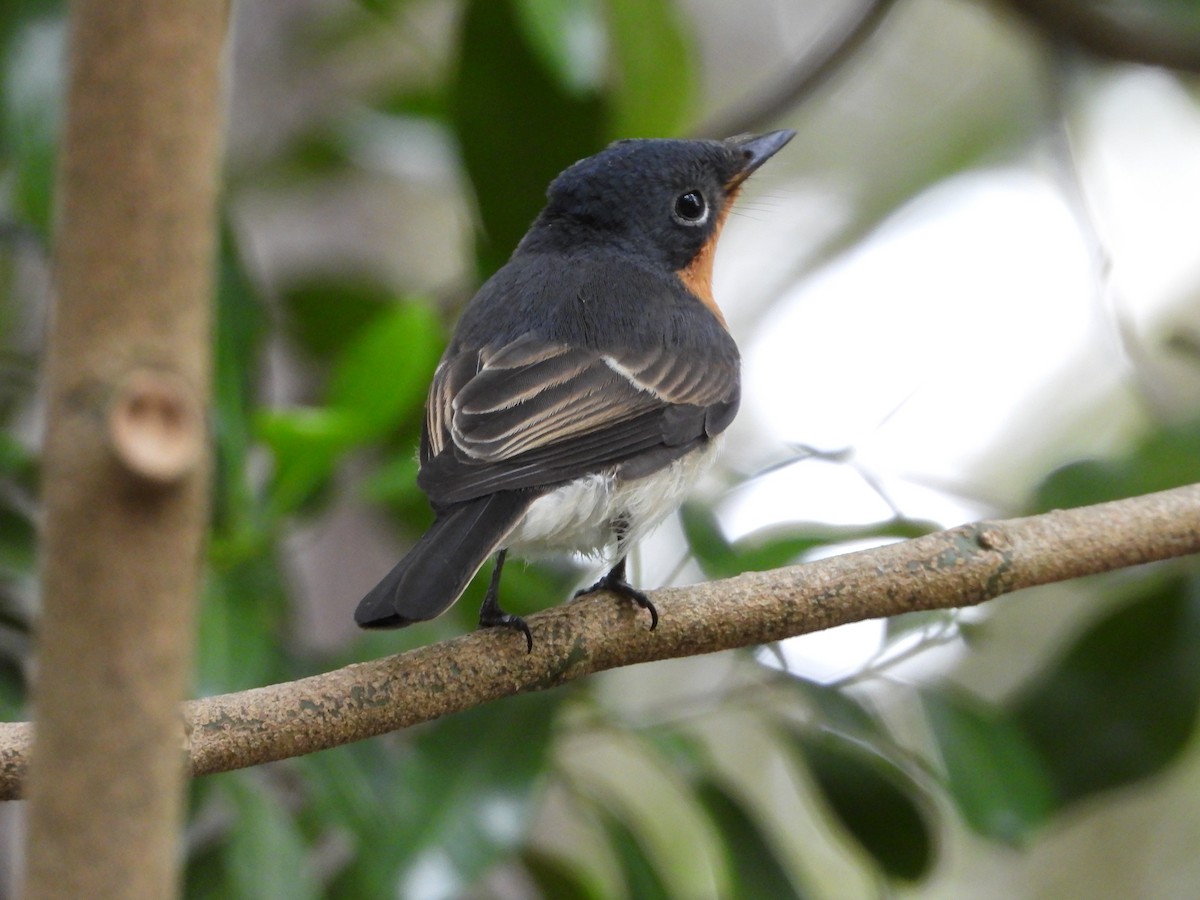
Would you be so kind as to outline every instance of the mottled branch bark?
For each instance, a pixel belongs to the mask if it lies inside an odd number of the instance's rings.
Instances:
[[[639,663],[756,645],[856,621],[913,611],[971,606],[1023,588],[1200,552],[1200,484],[1131,499],[1018,519],[971,524],[912,540],[787,568],[652,593],[662,619],[656,632],[647,630],[645,614],[606,595],[595,595],[527,617],[535,640],[533,654],[526,654],[523,636],[501,629],[474,633],[395,656],[356,665],[293,682],[192,701],[183,707],[190,726],[191,771],[200,776],[308,753],[410,726],[521,692],[546,689],[598,671]],[[28,726],[18,723],[0,727],[0,797],[18,797],[28,756]]]
[[[31,770],[26,898],[165,898],[177,894],[185,769],[179,703],[188,691],[208,497],[207,410],[217,162],[221,134],[219,64],[225,29],[225,3],[166,0],[75,0],[70,13],[71,45],[66,129],[60,163],[54,276],[57,293],[46,370],[48,410],[44,463],[43,598],[34,700],[37,742]]]

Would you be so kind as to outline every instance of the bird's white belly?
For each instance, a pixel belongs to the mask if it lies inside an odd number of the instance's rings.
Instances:
[[[640,538],[649,532],[680,505],[697,479],[713,462],[721,442],[719,437],[701,451],[693,452],[649,476],[629,481],[620,481],[611,474],[589,475],[567,484],[535,500],[510,535],[508,546],[513,553],[528,558],[575,552],[597,555],[614,546],[613,521],[622,517],[628,524],[621,546],[615,549],[617,558]]]

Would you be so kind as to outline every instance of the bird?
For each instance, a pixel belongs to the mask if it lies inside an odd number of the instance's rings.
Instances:
[[[502,610],[499,598],[500,576],[509,552],[527,558],[576,553],[597,555],[613,562],[605,575],[575,596],[607,590],[648,611],[652,631],[660,618],[650,598],[626,579],[626,556],[633,545],[680,505],[694,481],[710,465],[740,403],[740,354],[712,291],[713,260],[718,239],[744,181],[795,136],[791,129],[719,140],[623,139],[563,170],[547,188],[545,205],[504,265],[487,280],[465,307],[431,381],[422,429],[417,482],[434,511],[434,522],[396,566],[358,603],[354,620],[365,629],[398,628],[437,617],[455,603],[484,563],[496,557],[478,624],[522,633],[530,654],[534,638],[525,620]]]

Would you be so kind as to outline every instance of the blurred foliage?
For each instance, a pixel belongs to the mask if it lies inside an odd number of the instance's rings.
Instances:
[[[1012,715],[1048,771],[1058,801],[1066,803],[1152,775],[1177,756],[1192,736],[1200,703],[1200,656],[1195,652],[1200,635],[1200,578],[1195,574],[1137,586],[1133,598],[1089,627],[1050,670],[1037,676],[1015,701]]]
[[[922,694],[924,708],[945,772],[947,788],[967,823],[981,835],[1008,844],[1019,845],[1030,837],[1044,824],[1055,805],[1049,773],[1027,734],[1012,723],[1003,711],[952,691],[931,691]]]
[[[831,812],[846,830],[891,878],[904,881],[918,880],[928,873],[933,863],[934,844],[932,823],[922,805],[924,796],[918,784],[894,760],[872,748],[829,733],[815,736],[800,734],[799,745],[804,761]]]
[[[716,517],[711,510],[697,504],[684,505],[681,514],[684,530],[691,549],[707,577],[714,579],[727,577],[749,571],[763,571],[783,566],[810,552],[829,546],[860,540],[878,540],[882,538],[913,538],[937,530],[936,525],[897,518],[893,521],[857,526],[834,526],[823,523],[800,523],[753,534],[732,543],[726,539]]]
[[[1041,511],[1119,499],[1166,489],[1179,485],[1200,482],[1200,421],[1164,425],[1145,436],[1133,452],[1122,458],[1081,460],[1054,471],[1039,488],[1034,500],[1035,510]]]
[[[488,878],[502,878],[508,895],[579,898],[679,896],[681,880],[649,836],[675,830],[632,804],[616,804],[564,773],[563,736],[610,728],[633,740],[668,778],[711,844],[682,854],[713,872],[715,896],[821,897],[806,851],[746,780],[771,773],[730,768],[685,715],[628,721],[596,700],[591,683],[494,704],[395,736],[193,784],[187,839],[187,896],[248,898],[489,896]],[[912,884],[930,876],[950,819],[999,844],[1022,847],[1070,806],[1164,771],[1193,736],[1200,697],[1200,573],[1178,566],[1089,582],[1109,603],[1010,699],[998,703],[947,684],[926,684],[918,691],[927,744],[902,741],[872,699],[871,682],[931,645],[987,639],[986,628],[940,613],[896,618],[875,664],[848,681],[824,686],[788,673],[771,654],[734,654],[734,681],[749,679],[768,741],[808,790],[773,782],[767,794],[787,792],[878,880]],[[363,635],[342,650],[317,652],[297,637],[296,584],[284,541],[298,522],[319,522],[351,480],[358,498],[387,512],[401,534],[417,535],[430,515],[415,484],[415,457],[425,391],[446,333],[442,296],[393,283],[364,267],[333,270],[316,263],[270,293],[253,270],[251,238],[228,223],[222,230],[215,349],[216,476],[208,580],[200,621],[199,691],[214,694],[284,680],[411,646],[472,625],[481,584],[443,621],[418,634]],[[700,115],[697,49],[680,6],[668,0],[466,0],[458,5],[448,62],[428,77],[377,84],[357,101],[391,121],[423,122],[455,146],[476,213],[472,268],[480,279],[501,264],[540,207],[547,182],[564,166],[620,136],[684,134]],[[47,259],[57,127],[61,112],[63,4],[44,0],[0,7],[0,290],[16,298],[18,261]],[[35,359],[15,303],[0,304],[0,448],[0,705],[12,718],[22,715],[34,579],[37,460],[20,426],[33,400]],[[682,519],[692,555],[709,578],[774,567],[847,543],[912,538],[936,526],[903,518],[851,527],[799,523],[730,541],[709,509],[690,504]],[[1079,462],[1049,475],[1036,496],[1035,510],[1078,505],[1200,480],[1200,424],[1153,430],[1123,458]],[[334,184],[363,164],[343,123],[319,115],[254,167],[254,180],[277,187]],[[418,5],[410,0],[362,0],[303,51],[321,63],[355,54],[365,35],[403,31]],[[567,567],[509,567],[506,585],[514,613],[528,611],[565,594],[577,575]],[[284,345],[312,382],[301,405],[268,405],[263,386],[267,354]],[[565,851],[556,814],[543,801],[553,788],[566,795],[589,865]],[[732,689],[697,715],[703,721],[744,703]],[[972,161],[948,146],[928,181]],[[232,190],[224,221],[236,222]]]

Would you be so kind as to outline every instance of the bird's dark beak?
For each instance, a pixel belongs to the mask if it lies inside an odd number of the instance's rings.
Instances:
[[[742,156],[742,166],[731,178],[728,186],[733,187],[739,185],[794,137],[796,132],[790,129],[782,129],[759,136],[739,136],[728,139],[729,143],[734,144]]]

